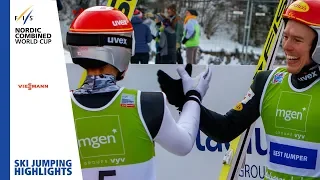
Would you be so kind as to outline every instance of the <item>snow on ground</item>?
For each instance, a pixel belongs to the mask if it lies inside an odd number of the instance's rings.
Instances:
[[[231,39],[231,32],[230,32],[228,27],[224,26],[223,26],[218,29],[216,33],[208,39],[204,34],[203,30],[201,31],[202,35],[200,39],[200,48],[204,51],[213,51],[218,52],[222,50],[222,49],[226,52],[230,53],[231,52],[235,52],[235,49],[238,49],[241,53],[243,46],[239,43],[232,40]],[[252,51],[256,54],[261,54],[262,50],[262,47],[256,47],[248,46],[247,52],[249,53]]]

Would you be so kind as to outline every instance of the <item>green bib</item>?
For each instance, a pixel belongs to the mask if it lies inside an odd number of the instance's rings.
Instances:
[[[267,141],[269,153],[268,167],[266,177],[266,179],[307,180],[311,180],[320,179],[320,98],[320,83],[317,81],[308,87],[301,90],[295,89],[291,83],[291,74],[288,73],[285,68],[277,68],[269,77],[262,95],[260,108],[261,116],[267,136]]]
[[[195,25],[195,32],[193,36],[185,43],[185,45],[187,48],[190,47],[195,47],[199,46],[200,36],[200,25],[196,24],[198,25]],[[186,35],[186,31],[184,31],[184,36]]]
[[[110,167],[142,163],[148,161],[155,156],[154,144],[145,125],[140,113],[138,91],[129,89],[121,88],[114,98],[105,107],[93,109],[84,107],[75,101],[74,97],[72,95],[72,103],[75,127],[81,164],[81,169],[104,167]]]

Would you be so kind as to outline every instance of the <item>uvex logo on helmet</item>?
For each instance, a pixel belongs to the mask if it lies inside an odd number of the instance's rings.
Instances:
[[[309,11],[309,5],[306,3],[302,1],[298,0],[297,3],[293,3],[292,6],[289,7],[289,9],[300,12],[305,12]]]
[[[128,25],[128,21],[126,20],[115,20],[113,21],[112,22],[113,26],[126,25]]]
[[[108,43],[114,43],[118,44],[127,45],[127,39],[123,38],[113,37],[108,37],[107,39]]]

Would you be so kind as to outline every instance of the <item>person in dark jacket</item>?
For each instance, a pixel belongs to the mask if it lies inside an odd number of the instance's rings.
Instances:
[[[183,64],[183,59],[181,53],[181,43],[183,36],[184,27],[183,26],[183,21],[181,17],[177,14],[177,9],[176,4],[172,4],[167,7],[167,12],[170,19],[171,25],[174,30],[175,30],[176,34],[176,44],[177,56],[177,60],[178,64]]]
[[[134,14],[131,20],[132,25],[133,25],[135,37],[135,54],[131,59],[131,63],[134,64],[148,64],[150,56],[149,54],[150,50],[150,48],[148,44],[149,43],[152,41],[152,37],[150,28],[145,24],[143,24],[142,15],[142,14],[139,10],[135,10]]]
[[[154,37],[153,38],[155,41],[156,55],[155,60],[155,64],[160,64],[161,62],[160,49],[159,45],[160,37],[160,33],[163,32],[164,29],[162,25],[162,22],[165,17],[163,14],[159,13],[155,15],[155,26],[156,32]]]
[[[176,64],[177,61],[175,60],[177,59],[176,52],[176,34],[174,30],[171,26],[170,20],[168,18],[164,18],[162,21],[162,25],[163,29],[162,33],[160,30],[159,50],[160,54],[160,60],[159,64]]]

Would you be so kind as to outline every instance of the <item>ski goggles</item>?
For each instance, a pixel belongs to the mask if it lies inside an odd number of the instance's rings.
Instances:
[[[67,45],[69,46],[69,50],[72,58],[84,58],[98,60],[105,62],[114,66],[121,72],[127,69],[129,63],[131,58],[135,53],[135,42],[134,33],[126,33],[125,35],[119,34],[120,35],[108,34],[83,34],[71,33],[67,32]]]

